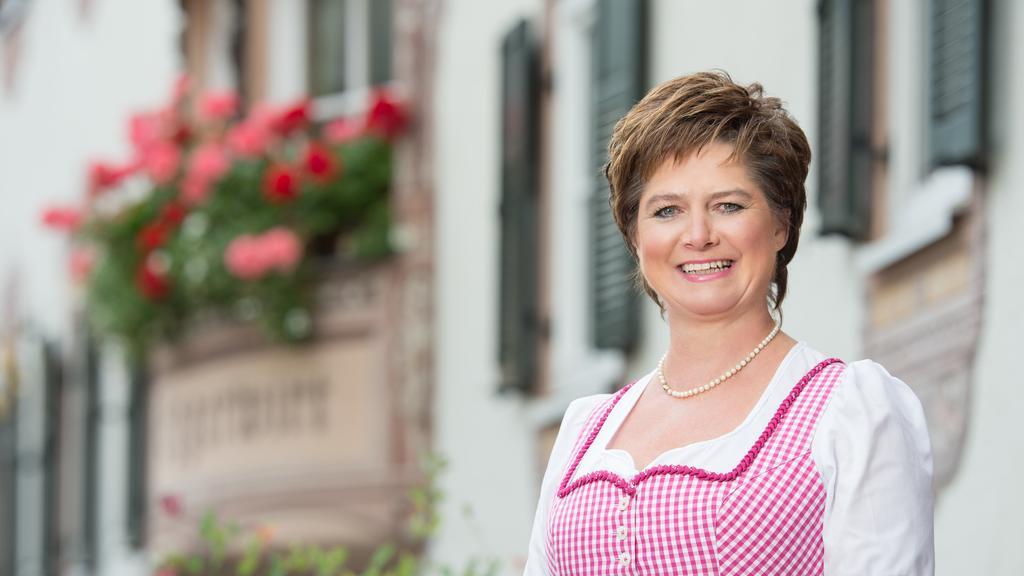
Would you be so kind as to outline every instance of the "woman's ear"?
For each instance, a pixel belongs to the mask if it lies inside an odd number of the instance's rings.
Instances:
[[[773,232],[773,245],[776,252],[780,251],[788,242],[789,233],[791,218],[790,220],[791,212],[787,209],[780,214],[780,217],[775,219],[775,229]]]

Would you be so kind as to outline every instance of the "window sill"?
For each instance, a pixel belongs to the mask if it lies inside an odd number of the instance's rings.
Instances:
[[[865,274],[873,274],[913,254],[950,233],[953,223],[953,217],[962,211],[969,203],[974,183],[974,172],[969,168],[962,165],[936,169],[916,190],[912,191],[908,204],[894,219],[891,229],[884,237],[857,248],[855,252],[855,260],[858,270]]]
[[[569,404],[575,399],[590,395],[610,392],[622,377],[625,369],[625,357],[621,352],[592,350],[586,358],[576,363],[577,368],[573,369],[570,374],[559,375],[560,385],[549,395],[535,400],[529,408],[529,418],[538,429],[560,422]]]
[[[398,83],[393,81],[388,83],[351,89],[336,93],[318,96],[313,99],[313,116],[316,121],[327,121],[342,117],[358,115],[366,111],[373,92],[380,89],[384,89],[393,92],[399,92]]]

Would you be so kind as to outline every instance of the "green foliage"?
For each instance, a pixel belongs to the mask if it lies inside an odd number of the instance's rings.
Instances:
[[[381,544],[374,552],[364,569],[357,573],[345,566],[350,557],[345,547],[324,548],[315,546],[294,545],[286,549],[272,547],[269,536],[256,534],[243,543],[241,532],[237,526],[220,522],[214,514],[206,513],[198,524],[202,548],[190,554],[180,553],[171,554],[160,563],[156,576],[423,576],[429,574],[448,576],[495,576],[501,567],[497,559],[471,559],[461,570],[448,566],[430,566],[415,554],[440,525],[438,508],[444,497],[436,485],[438,477],[447,464],[442,458],[431,456],[424,461],[425,484],[412,488],[408,495],[411,506],[408,529],[410,537],[401,545],[389,542]]]
[[[215,316],[259,325],[278,342],[298,342],[311,336],[311,293],[324,262],[366,263],[392,254],[389,191],[392,179],[392,146],[407,122],[402,107],[382,91],[375,93],[367,114],[359,119],[341,119],[325,128],[310,122],[311,104],[305,99],[279,109],[257,107],[246,117],[236,116],[237,97],[213,94],[214,106],[196,104],[181,82],[170,105],[158,111],[136,115],[130,124],[135,157],[124,164],[93,163],[89,190],[83,206],[62,211],[67,218],[49,225],[71,232],[80,252],[90,253],[89,271],[82,272],[89,318],[100,334],[119,340],[137,356],[155,342],[180,336],[195,317]],[[341,124],[344,135],[331,130]]]

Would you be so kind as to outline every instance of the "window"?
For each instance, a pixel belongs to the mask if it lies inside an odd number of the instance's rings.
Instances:
[[[838,234],[856,240],[866,240],[870,235],[874,161],[878,156],[873,153],[873,138],[876,100],[874,88],[877,68],[874,61],[875,35],[875,0],[824,0],[819,3],[819,85],[818,204],[821,214],[821,235]]]
[[[932,0],[930,13],[929,46],[930,59],[928,84],[930,163],[932,167],[947,165],[964,165],[979,167],[984,164],[984,109],[986,66],[985,50],[987,3],[983,0]]]
[[[392,53],[393,35],[393,0],[310,0],[308,15],[309,91],[314,97],[318,97],[332,115],[350,113],[365,104],[365,90],[393,81]]]

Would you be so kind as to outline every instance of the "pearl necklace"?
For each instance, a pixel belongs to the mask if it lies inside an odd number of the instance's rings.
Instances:
[[[668,353],[667,351],[659,361],[657,367],[658,377],[665,392],[675,398],[687,398],[711,390],[736,374],[748,364],[774,339],[781,329],[781,321],[777,320],[771,332],[743,359],[732,368],[726,371],[720,376],[701,386],[682,391],[673,390],[668,384],[664,372],[663,365]]]

